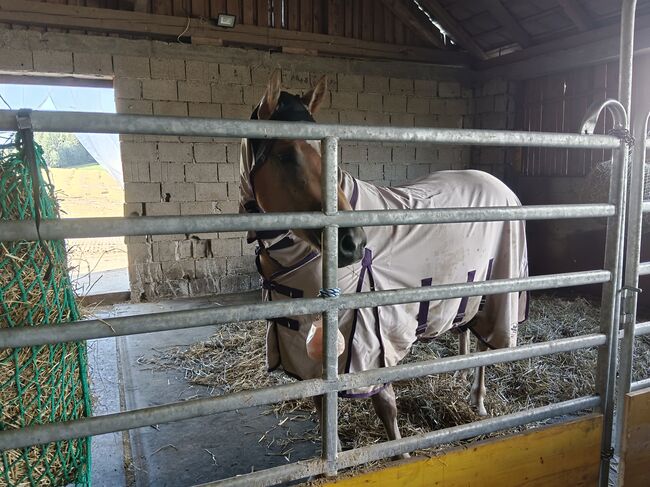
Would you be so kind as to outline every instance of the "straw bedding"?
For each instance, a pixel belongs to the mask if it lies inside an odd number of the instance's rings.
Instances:
[[[259,321],[224,325],[208,340],[186,348],[175,348],[159,352],[143,361],[162,367],[180,369],[190,383],[212,387],[219,393],[227,393],[285,383],[293,381],[280,373],[267,373],[265,367],[265,323]],[[490,415],[500,415],[594,393],[596,349],[587,349],[488,367],[486,379],[486,407]],[[459,373],[426,377],[395,384],[399,424],[403,437],[465,423],[479,419],[468,403],[470,379],[464,380]],[[519,344],[564,338],[598,331],[599,308],[584,298],[568,299],[550,296],[536,296],[531,302],[530,319],[520,327]],[[385,433],[369,401],[341,400],[339,414],[340,437],[345,449],[385,441]],[[416,343],[403,363],[456,355],[458,347],[457,336],[448,333],[439,339],[424,343]],[[279,403],[266,412],[277,415],[279,421],[305,420],[313,410],[311,399]],[[637,341],[635,357],[635,375],[646,374],[650,364],[650,339],[642,338]],[[307,438],[283,438],[285,451],[290,451],[291,441],[318,440],[316,428]]]

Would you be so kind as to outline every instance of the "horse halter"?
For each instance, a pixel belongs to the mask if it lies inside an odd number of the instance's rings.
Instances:
[[[268,120],[292,122],[308,122],[315,123],[314,119],[302,101],[301,97],[282,91],[280,94],[276,107]],[[261,166],[267,159],[274,143],[276,139],[250,139],[253,158],[253,163],[251,169],[249,178],[252,186],[252,179],[253,172]],[[261,104],[258,104],[252,113],[250,119],[253,120],[259,120],[258,113]]]

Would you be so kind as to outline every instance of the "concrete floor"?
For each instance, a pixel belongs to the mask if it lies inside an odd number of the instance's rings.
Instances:
[[[266,443],[258,441],[265,431],[276,428],[270,435],[286,436],[286,427],[295,435],[300,435],[315,426],[311,421],[289,422],[277,429],[279,420],[272,415],[263,415],[264,407],[244,409],[170,424],[165,424],[97,437],[93,440],[93,485],[98,486],[188,486],[285,464],[287,460],[281,455],[279,447],[267,448]],[[208,396],[216,393],[206,387],[189,385],[180,371],[153,368],[140,360],[168,347],[187,346],[210,336],[215,326],[192,329],[129,336],[94,341],[88,344],[96,415],[157,405]],[[243,304],[255,302],[260,293],[245,294],[170,301],[156,303],[122,304],[97,308],[94,315],[103,318],[204,307],[222,304]],[[309,458],[317,454],[320,446],[309,442],[302,442],[295,445],[290,461]]]

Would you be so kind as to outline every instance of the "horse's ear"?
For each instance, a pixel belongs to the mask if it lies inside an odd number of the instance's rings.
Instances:
[[[327,90],[327,78],[324,74],[312,89],[303,95],[301,99],[304,104],[308,107],[309,111],[312,115],[315,114],[318,109],[324,100]]]
[[[281,71],[277,68],[272,74],[261,102],[258,112],[258,118],[261,120],[268,120],[275,110],[279,99],[281,87]]]

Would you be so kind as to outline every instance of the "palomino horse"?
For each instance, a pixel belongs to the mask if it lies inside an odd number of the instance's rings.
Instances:
[[[340,229],[338,237],[339,253],[338,285],[344,293],[426,286],[447,283],[523,277],[527,275],[527,257],[524,221],[510,221]],[[448,330],[461,332],[461,353],[468,353],[468,329],[477,337],[479,350],[516,346],[517,325],[526,318],[527,294],[523,292],[453,299],[342,311],[339,316],[339,332],[344,341],[343,353],[339,356],[339,371],[345,373],[397,365],[417,339],[431,339]],[[321,158],[319,141],[290,140],[242,140],[240,212],[321,211]],[[390,188],[376,186],[358,180],[343,170],[339,171],[338,210],[365,210],[460,207],[519,206],[520,202],[507,186],[489,174],[474,170],[438,172],[406,186]],[[295,229],[286,231],[249,233],[249,242],[258,242],[257,263],[267,301],[317,296],[321,285],[320,231]],[[267,332],[267,362],[270,370],[280,367],[289,375],[302,379],[321,377],[322,364],[307,353],[306,338],[318,316],[290,316],[270,321]],[[262,99],[251,118],[256,119],[311,122],[326,93],[326,79],[321,79],[312,90],[301,97],[280,90],[280,75],[276,71],[272,76]],[[400,438],[394,390],[388,383],[342,393],[348,397],[370,397],[390,439]],[[484,405],[484,367],[478,367],[474,377],[469,399],[481,415],[487,414]]]

